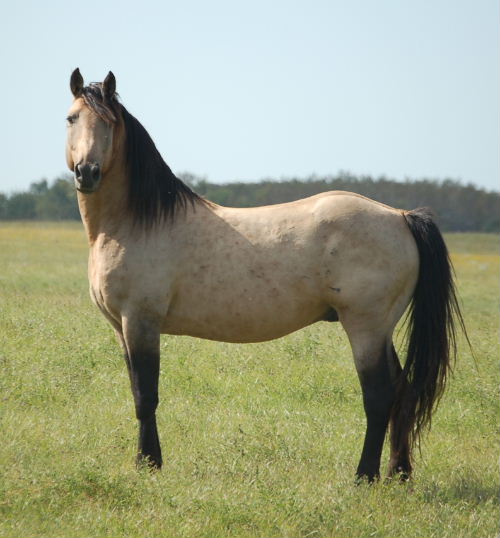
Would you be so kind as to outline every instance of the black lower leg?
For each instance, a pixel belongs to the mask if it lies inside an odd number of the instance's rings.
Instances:
[[[409,445],[401,445],[396,448],[391,446],[391,454],[389,463],[388,476],[393,478],[396,474],[402,482],[409,480],[412,471],[412,467],[410,457]]]
[[[408,382],[402,377],[403,373],[395,348],[392,346],[392,357],[395,371],[396,383],[396,401],[393,410],[390,423],[391,435],[391,446],[388,476],[399,475],[400,480],[405,481],[409,479],[412,469],[411,460],[410,437],[410,422],[401,408],[398,403],[401,394],[408,389]]]
[[[136,415],[139,422],[139,434],[137,460],[140,464],[145,463],[150,466],[156,468],[160,468],[162,464],[161,450],[157,430],[155,414],[158,402],[159,353],[152,354],[136,353],[131,352],[130,361],[131,380],[136,410]]]
[[[162,464],[162,460],[161,449],[157,430],[155,413],[147,419],[139,421],[139,437],[137,457],[136,461],[138,465],[145,464],[153,468],[161,468]]]
[[[383,444],[388,426],[392,404],[394,399],[394,389],[392,384],[389,370],[384,360],[377,367],[359,373],[363,394],[363,400],[367,423],[366,433],[362,453],[357,470],[357,478],[367,478],[370,482],[380,477],[380,462]]]

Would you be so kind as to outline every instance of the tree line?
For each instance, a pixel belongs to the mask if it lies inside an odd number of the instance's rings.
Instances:
[[[236,207],[248,207],[287,202],[330,190],[338,190],[355,192],[394,207],[409,209],[425,206],[432,208],[443,231],[457,231],[500,232],[500,193],[481,189],[472,184],[465,185],[455,180],[438,181],[426,179],[401,182],[384,177],[357,176],[347,173],[340,173],[334,176],[283,179],[278,181],[267,179],[256,182],[238,182],[222,184],[213,183],[188,173],[178,176],[200,195],[218,204]],[[80,218],[72,178],[66,174],[50,183],[45,179],[32,183],[28,191],[8,195],[0,193],[0,220],[71,220]]]

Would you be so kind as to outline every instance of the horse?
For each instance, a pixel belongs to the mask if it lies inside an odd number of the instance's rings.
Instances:
[[[260,342],[278,338],[319,321],[340,322],[348,336],[361,388],[366,421],[366,432],[356,475],[359,480],[379,480],[381,454],[386,434],[390,430],[390,453],[388,476],[407,480],[412,473],[414,448],[430,421],[447,381],[456,353],[456,326],[464,323],[457,299],[453,270],[445,243],[430,211],[421,208],[409,211],[393,208],[351,192],[326,192],[288,203],[252,208],[223,207],[201,197],[174,175],[142,124],[126,110],[116,92],[116,80],[111,70],[102,82],[85,85],[78,67],[69,78],[73,101],[67,117],[66,161],[74,176],[79,208],[89,244],[88,272],[91,298],[112,326],[123,349],[139,425],[137,463],[154,470],[162,467],[162,456],[156,423],[160,354],[160,334],[181,335],[234,343]],[[407,311],[406,360],[402,367],[392,341],[393,330]]]

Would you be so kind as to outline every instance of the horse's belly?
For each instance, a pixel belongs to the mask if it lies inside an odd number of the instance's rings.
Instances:
[[[192,317],[188,318],[183,318],[176,316],[168,316],[162,331],[165,334],[185,335],[217,341],[237,343],[246,343],[268,341],[285,335],[300,329],[318,320],[320,317],[304,317],[293,319],[275,319],[282,315],[279,311],[274,318],[258,320],[243,316],[236,316],[233,320],[225,319],[215,316],[208,324],[203,318],[197,319]]]
[[[277,285],[266,290],[249,291],[245,289],[222,290],[209,296],[180,295],[174,299],[164,322],[162,332],[170,334],[180,334],[214,340],[239,343],[258,342],[274,339],[290,333],[321,319],[328,307],[321,301],[307,293],[288,293]]]

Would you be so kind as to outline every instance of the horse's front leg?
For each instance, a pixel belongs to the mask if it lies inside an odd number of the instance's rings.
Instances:
[[[162,460],[160,444],[157,429],[155,412],[158,404],[158,389],[160,354],[159,350],[160,344],[160,336],[157,323],[132,317],[125,317],[123,325],[123,335],[125,343],[125,352],[135,406],[136,416],[139,421],[139,434],[137,458],[137,465],[145,463],[152,468],[161,468]]]

